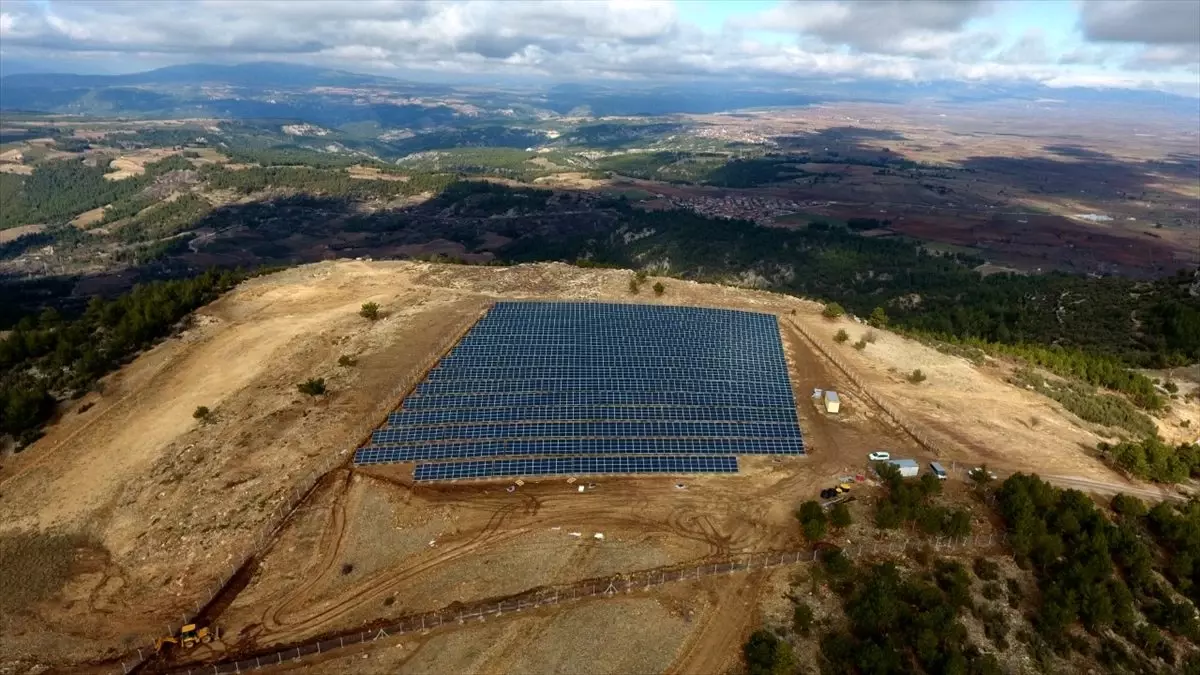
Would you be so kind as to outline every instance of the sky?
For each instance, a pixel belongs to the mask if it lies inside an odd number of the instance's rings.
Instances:
[[[596,79],[654,81],[706,78],[813,78],[996,83],[1034,82],[1046,85],[1153,89],[1200,97],[1200,0],[662,0],[0,0],[0,70],[120,73],[190,62],[284,61],[402,77],[513,76],[569,80]]]

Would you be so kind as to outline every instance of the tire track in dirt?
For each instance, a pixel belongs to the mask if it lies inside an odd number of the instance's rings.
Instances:
[[[342,557],[347,516],[343,502],[330,511],[334,524],[325,530],[321,546],[328,553],[305,581],[263,611],[258,631],[248,637],[256,643],[271,642],[272,637],[334,627],[340,618],[367,605],[375,604],[414,578],[467,556],[499,549],[514,550],[513,541],[537,528],[548,528],[578,519],[582,522],[602,522],[605,529],[614,527],[634,532],[666,532],[685,540],[704,544],[707,549],[703,553],[678,559],[675,564],[691,564],[726,557],[733,551],[765,543],[762,537],[753,536],[753,530],[725,532],[704,507],[705,501],[698,499],[675,507],[662,519],[640,515],[639,503],[644,505],[647,500],[622,498],[619,504],[605,503],[597,504],[592,500],[576,501],[568,497],[500,493],[469,503],[472,510],[489,512],[488,521],[466,541],[444,549],[440,554],[408,566],[380,571],[349,592],[342,593],[331,605],[317,604],[305,611],[295,609],[305,596],[336,572],[336,562]],[[521,515],[518,529],[502,531],[504,524]],[[590,549],[581,546],[578,555],[585,556]],[[569,559],[581,564],[582,559],[574,555]]]
[[[306,615],[280,620],[271,624],[274,633],[284,632],[293,634],[316,629],[337,619],[367,603],[372,603],[391,593],[410,579],[433,568],[443,565],[472,552],[490,543],[499,543],[520,535],[524,530],[497,532],[505,519],[521,505],[514,503],[495,510],[486,525],[465,542],[446,549],[440,554],[413,565],[395,570],[385,570],[375,575],[375,579],[366,581],[361,587],[342,596],[329,607],[315,607]],[[263,621],[265,626],[270,617],[278,616],[273,606],[264,612]]]
[[[330,511],[330,527],[325,528],[317,554],[325,553],[323,558],[318,558],[316,572],[289,592],[263,616],[262,629],[275,630],[285,625],[284,619],[280,618],[302,599],[304,595],[326,577],[335,566],[342,553],[346,531],[346,523],[345,502],[348,497],[353,472],[338,470],[343,474],[340,489],[335,497],[333,507]]]
[[[742,637],[751,622],[768,575],[765,571],[752,572],[741,584],[726,584],[710,592],[710,596],[715,600],[708,610],[701,625],[691,633],[673,662],[665,671],[664,675],[689,675],[695,673],[717,673],[726,672],[726,666],[743,641]]]

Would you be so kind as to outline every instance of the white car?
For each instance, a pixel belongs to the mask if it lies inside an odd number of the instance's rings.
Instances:
[[[883,451],[876,451],[869,453],[868,458],[872,461],[888,461],[890,458],[890,453]]]

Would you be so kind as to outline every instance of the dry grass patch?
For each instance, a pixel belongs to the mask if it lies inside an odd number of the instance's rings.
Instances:
[[[30,531],[0,535],[0,609],[5,613],[16,612],[55,595],[70,579],[72,564],[79,551],[96,545],[94,540],[83,534],[42,533]]]

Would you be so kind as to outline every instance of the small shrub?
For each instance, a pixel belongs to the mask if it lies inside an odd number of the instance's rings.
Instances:
[[[914,549],[910,555],[914,562],[923,567],[928,566],[933,558],[933,550],[928,544]]]
[[[383,605],[387,607],[392,606],[395,602],[395,596],[389,596],[383,600]]]
[[[652,287],[654,292],[656,296],[662,296],[665,291],[665,286],[660,282],[656,282]]]
[[[999,584],[995,582],[991,582],[984,584],[982,591],[983,597],[988,600],[996,600],[1002,597],[1003,591]]]
[[[753,633],[743,647],[743,655],[747,668],[748,675],[780,675],[792,672],[795,667],[795,656],[790,645],[769,631],[760,629]]]
[[[323,378],[312,378],[296,386],[302,394],[312,397],[320,396],[326,393],[326,385]]]
[[[927,379],[926,375],[919,369],[914,369],[907,377],[908,381],[913,384],[919,384]]]
[[[1144,502],[1138,498],[1121,493],[1114,497],[1110,503],[1110,508],[1116,513],[1120,515],[1136,519],[1145,516],[1148,511]]]
[[[373,302],[367,302],[362,305],[359,314],[363,317],[372,321],[377,320],[380,316],[379,312],[380,308],[378,304]]]
[[[849,337],[848,333],[843,329],[839,329],[839,331],[835,334],[834,338],[835,342],[840,344],[844,343],[848,341]]]
[[[810,636],[815,614],[809,605],[802,601],[798,601],[794,607],[793,618],[793,630],[799,635],[806,637]]]
[[[208,420],[211,414],[210,409],[205,406],[198,406],[193,413],[193,418],[199,420],[203,421]]]
[[[629,284],[629,292],[632,294],[638,294],[640,289],[638,280],[636,276],[635,276],[630,279]]]
[[[639,285],[647,280],[648,274],[646,270],[637,270],[634,276]]]
[[[994,561],[981,557],[976,557],[973,563],[973,571],[978,578],[984,581],[996,581],[999,577],[999,565]]]
[[[1179,389],[1178,385],[1172,380],[1168,380],[1163,384],[1163,388],[1169,393],[1173,394],[1178,393]]]
[[[865,342],[873,344],[877,342],[879,336],[873,331],[869,331],[864,334],[862,338]]]
[[[869,324],[876,327],[883,328],[887,326],[888,322],[888,318],[883,307],[876,307],[872,312],[868,320]]]
[[[355,566],[351,563],[344,563],[341,568],[341,575],[348,575],[353,572]]]
[[[847,504],[843,502],[833,506],[829,513],[829,519],[831,524],[838,529],[844,529],[852,524],[852,517]]]
[[[867,341],[861,339],[852,345],[855,349],[860,351],[864,350],[867,345]]]
[[[347,355],[341,355],[338,360],[338,365],[344,367],[350,367],[356,365],[357,362],[356,359],[351,356]]]
[[[829,319],[836,319],[845,315],[845,309],[837,303],[830,303],[824,306],[822,313],[823,316]]]
[[[821,557],[822,564],[826,572],[830,575],[836,578],[842,578],[847,576],[853,572],[853,565],[849,559],[844,554],[841,549],[833,549],[823,553]]]
[[[810,500],[801,504],[796,514],[801,526],[802,531],[806,539],[811,542],[819,540],[825,536],[827,529],[827,519],[823,508],[815,501]]]
[[[1007,636],[1009,632],[1009,625],[1007,620],[1002,612],[994,610],[984,610],[982,620],[986,637],[990,640],[1000,649],[1005,649],[1007,646]]]

